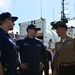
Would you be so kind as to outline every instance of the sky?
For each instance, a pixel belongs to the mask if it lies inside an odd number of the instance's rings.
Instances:
[[[18,20],[15,22],[14,31],[15,32],[17,32],[18,31],[19,33],[19,23],[33,20],[40,19],[40,17],[47,19],[46,20],[46,25],[49,26],[50,26],[50,22],[55,21],[56,21],[60,20],[61,16],[62,5],[61,4],[62,0],[0,0],[0,13],[5,12],[9,12],[13,15],[18,16]],[[65,5],[65,12],[66,16],[70,18],[75,17],[75,0],[66,0],[64,1]]]

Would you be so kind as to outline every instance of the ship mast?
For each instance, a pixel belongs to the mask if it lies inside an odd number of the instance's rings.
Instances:
[[[65,15],[64,8],[64,1],[66,0],[62,0],[62,7],[61,16],[61,20],[65,21],[67,24],[68,21]]]
[[[66,0],[62,0],[62,5],[61,16],[61,21],[65,23],[68,23],[68,20],[65,15],[64,8],[64,1]],[[51,22],[50,25],[54,27],[52,28],[54,28],[57,22]]]
[[[64,0],[62,0],[62,6],[61,17],[61,21],[64,17],[65,19],[64,7]]]

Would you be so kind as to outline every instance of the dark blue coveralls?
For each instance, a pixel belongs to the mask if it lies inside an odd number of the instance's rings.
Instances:
[[[20,74],[23,75],[40,75],[39,67],[40,61],[44,63],[45,63],[46,57],[46,52],[44,51],[46,51],[44,46],[40,40],[36,38],[32,39],[31,39],[27,36],[25,37],[20,39],[16,41],[17,44],[20,48],[20,54],[21,62],[24,63],[28,63],[28,69],[26,70],[22,70],[24,69],[20,68]]]
[[[18,62],[16,48],[16,44],[13,40],[9,35],[7,32],[5,32],[1,27],[0,30],[0,44],[1,58],[0,57],[1,61],[4,73],[6,73],[3,75],[16,75],[16,71],[17,63]],[[5,69],[6,69],[6,70],[5,71]]]

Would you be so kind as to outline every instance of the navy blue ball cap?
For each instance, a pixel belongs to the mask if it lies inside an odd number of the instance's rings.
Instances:
[[[15,16],[13,16],[8,12],[2,12],[4,13],[0,14],[0,21],[3,21],[7,18],[9,18],[13,20],[14,21],[15,21],[19,18]]]
[[[34,24],[30,24],[29,26],[28,24],[27,30],[28,32],[28,29],[33,29],[37,31],[41,30],[41,28],[37,28]]]

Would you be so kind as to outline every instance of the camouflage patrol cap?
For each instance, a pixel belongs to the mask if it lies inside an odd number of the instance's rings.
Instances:
[[[65,22],[63,21],[59,21],[57,22],[51,22],[51,27],[52,25],[54,29],[57,29],[58,27],[61,28],[65,28],[67,31],[67,26]]]

